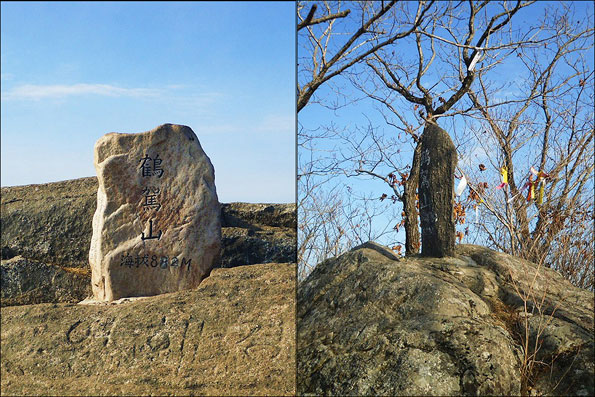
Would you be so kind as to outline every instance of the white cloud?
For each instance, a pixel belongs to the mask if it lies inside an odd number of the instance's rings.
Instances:
[[[125,88],[107,84],[90,84],[81,83],[70,85],[41,85],[27,84],[18,86],[7,92],[2,94],[2,100],[12,99],[23,100],[37,100],[51,98],[63,98],[69,96],[83,95],[86,94],[117,97],[155,97],[161,95],[161,90],[157,89],[139,88]]]

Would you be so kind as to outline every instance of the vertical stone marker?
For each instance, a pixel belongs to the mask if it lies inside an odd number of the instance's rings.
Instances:
[[[221,237],[220,207],[214,181],[214,169],[193,131],[188,126],[164,124],[151,131],[135,134],[109,133],[98,140],[95,146],[94,161],[99,183],[96,212],[93,219],[93,232],[89,255],[92,274],[92,285],[95,301],[111,301],[125,297],[146,296],[194,288],[206,277],[219,260]]]
[[[453,211],[454,197],[454,174],[457,162],[457,151],[447,132],[440,128],[437,124],[430,122],[425,127],[421,140],[421,149],[419,183],[419,191],[420,215],[422,234],[422,255],[434,257],[453,256],[455,245],[455,223]]]

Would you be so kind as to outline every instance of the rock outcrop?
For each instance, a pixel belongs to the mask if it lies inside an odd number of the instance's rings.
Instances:
[[[29,260],[18,256],[2,262],[0,269],[1,273],[0,279],[1,305],[6,306],[32,304],[48,302],[77,302],[92,293],[88,270],[79,268],[66,268],[55,265],[47,265],[40,262]]]
[[[233,267],[248,264],[272,262],[297,262],[296,251],[296,212],[294,204],[263,204],[231,203],[222,205],[222,230],[223,252],[221,260],[221,267]]]
[[[298,289],[298,394],[335,395],[518,395],[522,394],[594,395],[593,293],[575,287],[552,269],[540,268],[536,277],[536,265],[508,255],[471,245],[457,246],[456,257],[435,258],[409,257],[396,260],[387,248],[368,243],[340,256],[320,263]],[[526,332],[529,336],[527,350],[523,348]]]
[[[93,177],[51,183],[1,188],[1,232],[0,241],[3,259],[9,259],[17,255],[49,264],[59,264],[63,266],[88,268],[88,256],[92,232],[92,220],[96,208],[98,184],[97,178]]]
[[[1,226],[2,268],[6,266],[6,260],[18,256],[27,257],[27,263],[37,263],[29,270],[31,279],[47,280],[50,284],[24,285],[20,294],[3,297],[3,305],[8,302],[24,304],[46,302],[77,302],[88,296],[82,292],[90,283],[88,256],[92,232],[92,219],[96,207],[98,183],[95,177],[53,183],[1,188]],[[294,204],[260,204],[233,203],[221,205],[222,239],[221,268],[275,262],[280,263],[296,261],[296,221]],[[56,268],[79,268],[81,272],[75,273],[68,271],[64,274],[64,278],[71,278],[73,282],[81,284],[81,288],[74,288],[72,297],[65,295],[56,296],[51,290],[61,287],[52,285],[54,279],[48,278],[43,275],[51,272]],[[16,284],[10,291],[20,291]],[[87,280],[81,281],[78,274],[83,275]],[[32,271],[41,271],[38,277]],[[34,289],[36,293],[26,293]]]
[[[94,299],[112,301],[123,297],[146,296],[195,288],[220,261],[221,233],[221,211],[216,192],[214,167],[191,128],[182,125],[164,124],[150,131],[135,134],[109,133],[100,138],[95,145],[94,162],[98,178],[97,207],[93,220],[93,232],[89,253]]]
[[[182,291],[115,304],[106,303],[94,305],[50,304],[5,307],[1,308],[1,395],[291,395],[295,393],[295,265],[274,263],[215,270],[194,290]]]

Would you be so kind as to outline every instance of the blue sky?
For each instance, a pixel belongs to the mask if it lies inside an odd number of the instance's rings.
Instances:
[[[293,2],[221,2],[205,3],[183,2],[49,3],[1,2],[1,185],[9,186],[49,182],[95,175],[93,164],[93,147],[96,140],[108,132],[144,132],[164,123],[186,124],[194,130],[215,168],[218,194],[221,202],[295,202],[295,6]]]

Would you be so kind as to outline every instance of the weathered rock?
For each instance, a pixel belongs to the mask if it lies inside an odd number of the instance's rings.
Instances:
[[[2,306],[34,304],[48,302],[78,302],[91,294],[90,272],[79,268],[65,268],[54,265],[49,265],[17,256],[8,260],[2,260],[0,284],[1,298],[0,302]]]
[[[395,260],[387,251],[365,246],[321,263],[298,288],[298,394],[337,395],[518,395],[522,392],[562,395],[594,395],[593,293],[574,287],[554,270],[541,268],[535,278],[536,265],[517,258],[481,247],[466,245],[457,247],[457,257],[436,258],[410,257]],[[526,378],[521,378],[525,318],[529,318],[530,350],[538,339],[537,362]],[[528,304],[536,310],[525,317],[521,296],[532,288],[535,294]],[[538,304],[544,295],[544,304]]]
[[[269,264],[215,270],[196,289],[145,298],[117,305],[106,303],[99,305],[48,304],[1,308],[1,395],[291,395],[295,394],[295,264]]]
[[[87,296],[81,292],[90,286],[90,269],[88,263],[88,252],[92,231],[91,224],[97,201],[96,197],[98,186],[96,177],[54,183],[1,188],[1,214],[3,258],[10,258],[19,255],[37,262],[56,264],[70,268],[80,268],[81,277],[71,278],[78,285],[72,289],[82,299]],[[233,203],[221,205],[222,229],[222,240],[221,267],[230,267],[263,263],[295,262],[296,254],[295,204],[264,204]],[[46,282],[46,266],[33,266],[25,272],[29,278],[36,281],[36,290],[40,292],[47,288],[51,291],[54,287]],[[21,297],[19,283],[7,289],[11,294],[4,297],[2,305],[33,303],[27,292]],[[57,302],[53,294],[36,295],[35,303]],[[17,280],[10,278],[8,284]]]
[[[296,245],[295,234],[288,230],[280,230],[277,228],[267,228],[270,230],[258,230],[239,228],[223,228],[222,235],[224,248],[221,263],[221,267],[231,267],[255,264],[261,262],[296,262]]]
[[[223,252],[222,256],[221,267],[232,267],[257,263],[280,262],[296,262],[296,229],[295,204],[258,204],[232,203],[222,205],[223,224],[222,235]]]
[[[8,259],[18,255],[46,263],[52,263],[70,267],[88,267],[88,253],[92,232],[92,219],[96,208],[97,196],[97,178],[93,177],[44,184],[8,187],[1,188],[1,222],[2,232],[0,236],[2,251],[2,259]]]
[[[2,209],[1,213],[2,233],[2,259],[8,259],[18,255],[47,263],[56,263],[70,267],[88,267],[88,252],[92,231],[92,218],[96,207],[97,179],[93,177],[46,184],[2,188]],[[222,229],[222,243],[221,266],[226,267],[260,263],[281,262],[295,262],[296,214],[295,204],[268,204],[230,203],[221,205]]]
[[[254,229],[259,229],[264,226],[279,228],[295,229],[297,224],[295,204],[279,204],[249,203],[243,203],[233,202],[235,203],[221,204],[222,210],[222,227],[234,227]]]
[[[97,207],[93,220],[93,232],[89,257],[92,274],[92,286],[95,299],[109,301],[123,297],[152,295],[196,287],[219,261],[221,238],[220,208],[214,182],[214,169],[193,131],[187,126],[164,124],[151,131],[135,134],[110,133],[99,139],[95,146],[95,166],[98,177]]]
[[[434,123],[428,123],[425,128],[421,140],[421,149],[419,183],[419,193],[420,217],[422,233],[422,255],[434,257],[454,256],[455,240],[455,222],[453,213],[454,193],[454,174],[457,161],[457,154],[456,149],[447,132]]]

